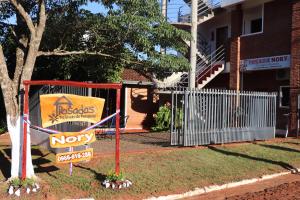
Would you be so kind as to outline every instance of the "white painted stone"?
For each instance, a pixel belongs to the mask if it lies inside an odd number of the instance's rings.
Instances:
[[[15,191],[15,195],[19,197],[21,193],[20,187],[19,189]]]
[[[12,186],[10,186],[8,191],[9,195],[12,195],[14,192],[14,187]]]
[[[114,188],[116,187],[114,183],[112,183],[112,189],[116,189]]]
[[[37,192],[37,190],[38,189],[34,188],[33,187],[32,192]]]
[[[111,187],[110,186],[110,183],[106,183],[105,186],[107,188]]]
[[[30,190],[29,186],[27,189],[26,187],[26,193],[29,194],[31,190]]]
[[[40,189],[40,188],[39,184],[35,183],[35,185],[36,189]]]

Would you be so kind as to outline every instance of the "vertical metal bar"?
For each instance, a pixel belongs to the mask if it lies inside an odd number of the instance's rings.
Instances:
[[[116,135],[115,139],[116,144],[115,161],[115,171],[116,175],[119,175],[120,171],[120,103],[121,89],[117,89],[116,100],[116,113],[117,111],[116,120]]]
[[[29,85],[24,83],[24,103],[23,120],[23,138],[22,155],[22,180],[26,179],[27,163],[27,130],[28,126],[26,122],[27,121],[29,120],[29,111],[28,107],[29,101],[29,93],[28,95],[29,89]]]
[[[174,91],[171,91],[171,122],[170,133],[170,137],[171,145],[175,145],[174,144],[173,138],[175,133],[174,133],[176,130],[176,123],[174,123],[174,111],[175,113],[175,118],[176,116],[176,112],[175,107],[177,106],[174,106]],[[176,119],[175,120],[176,122]]]

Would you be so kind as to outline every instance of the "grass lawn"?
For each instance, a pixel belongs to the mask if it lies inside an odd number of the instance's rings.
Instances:
[[[104,179],[109,170],[114,169],[114,157],[111,156],[94,158],[91,162],[78,164],[74,168],[74,173],[71,178],[68,174],[68,165],[54,165],[55,155],[44,150],[34,147],[33,151],[37,174],[42,180],[42,192],[21,199],[51,199],[74,198],[83,198],[92,197],[96,199],[138,199],[155,196],[184,192],[199,187],[214,184],[220,184],[250,178],[258,177],[262,175],[275,173],[294,168],[300,167],[300,140],[292,139],[269,142],[263,142],[222,146],[214,146],[203,149],[199,148],[183,148],[172,151],[150,152],[139,154],[129,154],[121,155],[121,167],[127,178],[133,181],[133,188],[117,191],[103,188],[100,184]],[[7,185],[2,182],[0,198],[7,198],[6,193]],[[0,159],[4,157],[9,152],[7,147],[1,147]],[[0,178],[4,179],[5,174],[3,168]],[[6,163],[1,162],[2,168]]]

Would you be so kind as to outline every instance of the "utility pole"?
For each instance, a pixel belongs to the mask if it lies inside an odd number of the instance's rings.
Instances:
[[[167,1],[169,0],[161,0],[161,3],[162,15],[165,19],[166,21],[167,19]],[[162,54],[165,54],[165,52],[166,54],[165,49],[161,48],[161,50],[160,50]]]
[[[189,87],[190,89],[194,89],[195,88],[196,76],[197,55],[197,24],[198,18],[197,14],[198,6],[198,0],[192,0],[191,9],[192,9],[191,16],[191,32],[192,38],[191,42],[190,57],[191,67],[189,73]]]
[[[162,9],[162,13],[163,17],[167,18],[167,0],[163,0],[161,1]]]

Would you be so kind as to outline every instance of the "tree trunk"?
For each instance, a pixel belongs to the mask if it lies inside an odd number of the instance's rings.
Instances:
[[[11,178],[21,177],[22,165],[22,154],[21,154],[23,147],[22,145],[23,127],[22,119],[20,115],[20,108],[19,104],[18,95],[19,84],[14,83],[9,77],[6,64],[1,45],[0,46],[0,83],[4,101],[6,111],[7,119],[7,125],[9,133],[11,140],[11,149],[12,147],[11,155],[12,159],[11,160]],[[30,137],[29,131],[28,129],[27,150],[27,164],[26,171],[27,177],[34,177],[34,172],[31,158]]]
[[[7,125],[11,141],[11,178],[21,177],[22,167],[22,158],[23,142],[22,144],[23,138],[23,120],[21,115],[20,117],[20,107],[17,102],[18,102],[18,98],[17,94],[13,90],[12,84],[5,88],[5,84],[1,85],[6,109],[7,113]],[[31,150],[30,132],[30,128],[28,126],[27,137],[27,154],[26,158],[27,162],[26,173],[26,177],[31,178],[34,176],[34,172],[32,163]]]

